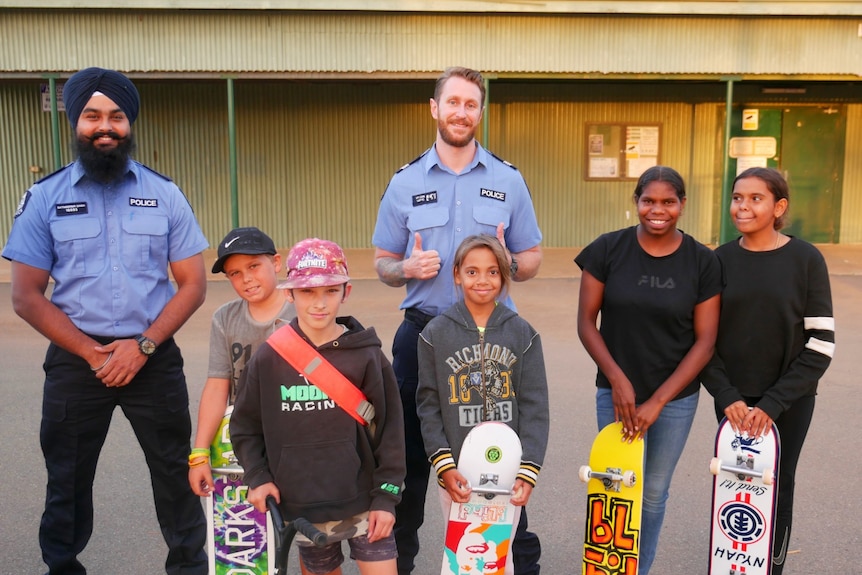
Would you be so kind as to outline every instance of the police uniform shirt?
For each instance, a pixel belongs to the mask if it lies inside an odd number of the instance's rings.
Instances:
[[[467,236],[484,233],[496,236],[497,225],[502,222],[505,228],[504,235],[507,247],[513,254],[539,245],[542,239],[528,188],[519,171],[493,155],[476,142],[476,154],[470,165],[460,174],[456,174],[442,164],[434,147],[395,174],[382,197],[372,243],[380,249],[409,257],[414,245],[414,235],[417,230],[421,234],[423,250],[437,250],[441,258],[440,274],[430,280],[409,280],[401,309],[415,307],[428,314],[439,315],[461,298],[454,283],[452,268],[455,251]],[[507,298],[506,304],[514,309],[512,302]]]
[[[51,272],[55,285],[50,298],[82,332],[99,336],[126,337],[143,332],[157,317],[175,292],[166,268],[168,264],[188,258],[206,249],[208,245],[185,196],[172,181],[137,162],[130,160],[128,172],[116,182],[105,185],[86,176],[80,164],[75,162],[34,184],[21,200],[8,241],[2,253],[4,258]]]

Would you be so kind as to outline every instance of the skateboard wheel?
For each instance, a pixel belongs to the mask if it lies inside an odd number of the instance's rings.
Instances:
[[[622,475],[622,484],[626,487],[633,487],[636,482],[636,475],[634,471],[625,471]]]
[[[580,480],[585,483],[588,483],[591,478],[592,471],[590,467],[585,465],[580,467],[578,474]]]
[[[722,463],[721,459],[717,458],[712,458],[710,462],[710,467],[709,465],[710,472],[714,475],[718,475],[721,471]]]
[[[768,467],[763,469],[761,478],[764,485],[772,485],[774,482],[774,472],[772,468]]]

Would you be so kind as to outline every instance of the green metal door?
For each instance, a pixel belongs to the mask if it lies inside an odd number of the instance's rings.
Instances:
[[[846,113],[843,106],[826,106],[822,107],[796,107],[784,109],[783,114],[780,166],[790,185],[790,208],[785,232],[814,243],[835,243],[840,239],[839,231],[843,165],[845,146]]]

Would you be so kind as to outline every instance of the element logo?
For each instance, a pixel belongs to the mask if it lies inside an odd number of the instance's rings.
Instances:
[[[738,501],[732,501],[724,505],[719,511],[719,523],[725,535],[732,541],[744,544],[752,544],[760,540],[765,532],[765,518],[759,510],[752,506]]]
[[[486,460],[490,463],[496,463],[500,461],[502,457],[502,451],[499,447],[495,446],[491,446],[485,451],[485,456]]]

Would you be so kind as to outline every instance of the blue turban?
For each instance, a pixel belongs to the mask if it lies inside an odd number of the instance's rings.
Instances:
[[[95,92],[100,92],[116,103],[129,119],[130,124],[136,120],[139,111],[140,103],[139,93],[133,83],[125,76],[119,72],[95,67],[91,67],[73,74],[65,84],[63,90],[63,98],[68,118],[73,129],[76,129],[79,118],[85,106]]]

